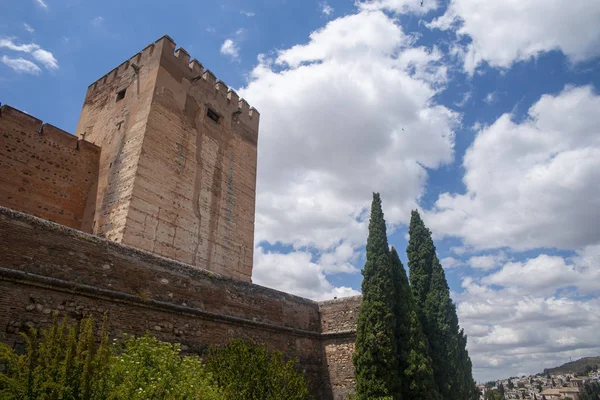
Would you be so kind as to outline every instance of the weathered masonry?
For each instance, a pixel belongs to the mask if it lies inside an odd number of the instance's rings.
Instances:
[[[299,358],[299,364],[306,372],[316,399],[341,400],[354,390],[352,358],[360,296],[318,303],[250,283],[252,274],[259,113],[181,48],[165,35],[88,87],[75,136],[6,105],[0,109],[0,340],[18,346],[23,342],[19,332],[30,326],[38,327],[50,324],[54,315],[78,318],[87,313],[109,315],[112,336],[151,332],[162,340],[182,342],[185,350],[202,354],[209,345],[225,343],[232,338],[251,338]]]
[[[3,106],[0,110],[0,205],[14,209],[84,231],[91,232],[98,175],[98,165],[100,154],[100,148],[88,142],[80,140],[68,133],[8,106]]]
[[[148,331],[162,340],[179,342],[187,352],[204,353],[209,345],[222,344],[233,338],[247,338],[256,340],[299,359],[299,367],[305,370],[316,399],[344,400],[354,387],[354,373],[350,356],[354,347],[356,319],[360,296],[319,303],[239,280],[223,276],[141,250],[5,208],[0,207],[0,340],[14,346],[22,345],[23,339],[18,333],[28,328],[49,325],[55,315],[76,319],[90,313],[99,319],[108,311],[111,336],[119,338],[125,333],[141,335]]]

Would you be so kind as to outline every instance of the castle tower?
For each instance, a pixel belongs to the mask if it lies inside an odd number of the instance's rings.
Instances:
[[[249,282],[252,272],[258,130],[259,114],[234,92],[196,61],[183,48],[175,51],[176,43],[166,35],[88,87],[77,130],[76,135],[101,147],[99,179],[92,232],[105,238]]]

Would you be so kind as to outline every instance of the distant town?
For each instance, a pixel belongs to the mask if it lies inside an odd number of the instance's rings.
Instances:
[[[600,357],[583,359],[554,368],[545,370],[540,374],[510,378],[496,381],[490,381],[479,386],[481,400],[522,399],[545,400],[600,400],[600,378],[599,365]]]

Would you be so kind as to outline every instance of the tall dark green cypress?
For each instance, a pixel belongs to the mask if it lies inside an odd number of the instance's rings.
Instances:
[[[430,232],[425,226],[417,210],[412,212],[409,230],[410,239],[407,249],[409,262],[411,286],[424,331],[429,343],[435,381],[440,394],[444,400],[460,400],[471,399],[475,390],[475,385],[472,377],[471,364],[466,347],[466,337],[459,330],[458,319],[455,306],[450,297],[450,293],[444,271],[436,255],[436,251]]]
[[[459,378],[458,363],[458,324],[454,305],[451,300],[449,291],[444,272],[435,254],[432,259],[432,273],[430,287],[426,300],[425,309],[428,337],[431,348],[431,353],[434,364],[434,376],[440,392],[444,399],[453,400],[463,400],[458,389]]]
[[[407,248],[408,264],[410,275],[410,284],[414,297],[416,306],[423,323],[425,323],[424,316],[425,304],[431,280],[432,270],[432,260],[435,250],[431,237],[431,233],[425,226],[417,210],[411,211],[411,218],[409,228],[409,243]]]
[[[379,194],[374,192],[373,197],[366,250],[366,262],[362,272],[363,277],[362,286],[362,298],[358,317],[356,347],[353,357],[356,379],[356,392],[358,400],[368,400],[388,396],[396,400],[401,400],[398,370],[398,357],[396,335],[396,323],[394,301],[394,286],[393,273],[386,233],[386,227]]]
[[[472,376],[472,363],[469,356],[467,348],[467,337],[465,334],[463,329],[461,329],[458,336],[459,362],[461,375],[462,379],[460,392],[463,393],[465,399],[472,400],[479,400],[479,392],[475,381]]]
[[[428,343],[423,333],[420,320],[417,314],[414,300],[405,269],[395,248],[391,248],[391,259],[393,271],[395,291],[396,323],[396,333],[399,357],[399,369],[401,385],[402,400],[440,400],[434,379],[431,359],[429,355],[429,348]]]

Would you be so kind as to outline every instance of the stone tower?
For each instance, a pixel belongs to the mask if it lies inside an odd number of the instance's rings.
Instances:
[[[235,278],[250,281],[252,272],[258,130],[259,114],[208,70],[204,71],[202,65],[181,48],[175,51],[176,43],[166,35],[159,39],[91,85],[88,89],[76,132],[77,136],[101,147],[98,186],[92,230],[97,235]]]

